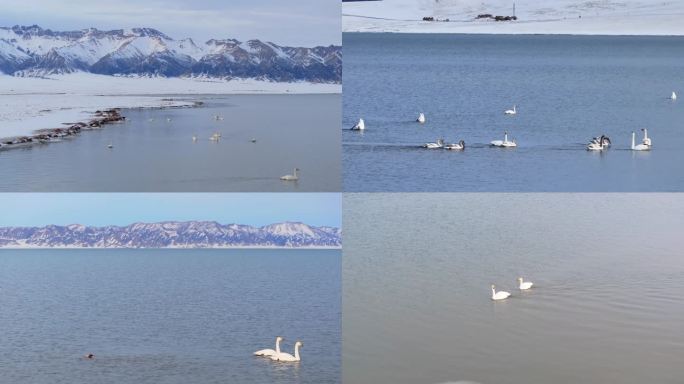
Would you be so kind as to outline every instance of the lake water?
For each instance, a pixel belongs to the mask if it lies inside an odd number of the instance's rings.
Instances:
[[[638,191],[684,191],[684,100],[668,101],[672,90],[684,97],[684,37],[524,36],[489,35],[379,34],[344,33],[345,57],[343,103],[343,128],[349,128],[362,116],[366,121],[366,132],[343,131],[343,186],[345,191]],[[651,153],[634,153],[630,148],[632,130],[641,135],[640,128],[648,128],[654,145]],[[443,137],[449,142],[466,141],[466,151],[427,150],[417,146]],[[604,153],[587,152],[585,147],[591,138],[605,133],[612,139],[613,147]],[[502,139],[506,129],[519,146],[515,149],[490,148],[489,141]],[[414,122],[419,112],[425,112],[427,122],[422,125]],[[514,116],[504,115],[515,103],[519,114]]]
[[[3,382],[20,383],[340,383],[340,250],[2,250],[0,254],[0,327],[3,336],[0,345],[0,370]],[[296,340],[303,340],[301,363],[285,364],[251,356],[256,349],[273,348],[276,334],[284,336],[283,349],[291,353]],[[89,351],[97,355],[93,361],[80,358]]]
[[[340,191],[340,141],[341,95],[232,95],[228,96],[199,96],[191,99],[205,102],[204,106],[197,108],[142,110],[123,110],[127,123],[107,125],[104,129],[84,132],[63,142],[12,150],[0,151],[0,191],[70,191],[145,192],[182,191],[247,191],[251,192]],[[298,182],[281,182],[280,176],[293,173],[295,167],[302,169]],[[210,137],[218,130],[223,138],[218,142],[211,141]],[[214,120],[215,115],[223,116],[224,120]],[[192,141],[192,135],[197,135],[197,142]],[[108,149],[110,142],[115,147]]]
[[[514,384],[545,383],[564,384],[589,383],[681,383],[684,376],[682,357],[684,350],[684,266],[682,229],[684,225],[684,197],[668,194],[349,194],[345,195],[343,279],[343,378],[345,383],[427,384],[460,381]],[[497,303],[490,299],[492,283],[514,295]],[[518,275],[536,283],[533,290],[522,293],[515,288]]]

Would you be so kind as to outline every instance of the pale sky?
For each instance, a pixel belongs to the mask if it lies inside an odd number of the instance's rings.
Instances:
[[[216,221],[223,224],[235,223],[259,226],[286,221],[303,222],[310,225],[339,227],[341,223],[341,198],[339,193],[0,193],[0,226],[33,226],[79,224],[96,226],[115,225],[123,226],[136,222],[184,221]]]
[[[218,39],[235,38],[242,41],[254,38],[272,42],[282,45],[305,46],[341,44],[341,0],[162,0],[140,1],[136,0],[95,1],[91,0],[1,0],[0,5],[0,26],[27,25],[37,24],[44,28],[56,30],[77,30],[93,27],[104,30],[140,27],[149,27],[157,29],[175,39],[190,37],[201,43],[214,37]]]

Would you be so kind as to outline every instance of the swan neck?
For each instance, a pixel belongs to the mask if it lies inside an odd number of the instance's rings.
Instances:
[[[631,149],[635,149],[635,134],[636,133],[632,132],[632,138],[631,145]]]
[[[300,360],[299,349],[300,345],[298,343],[295,347],[295,358],[296,360]]]
[[[276,345],[275,350],[276,348],[276,354],[280,354],[281,353],[280,348],[280,339],[276,339]]]

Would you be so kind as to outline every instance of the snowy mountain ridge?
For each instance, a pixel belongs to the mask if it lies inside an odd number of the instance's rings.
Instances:
[[[52,225],[41,227],[0,227],[0,247],[15,248],[213,248],[236,247],[274,247],[297,248],[305,247],[336,248],[341,247],[341,232],[339,228],[310,226],[299,222],[286,222],[257,227],[239,224],[223,224],[213,221],[190,221],[184,222],[169,221],[154,223],[134,223],[127,226],[110,226],[98,227],[73,224],[64,226]]]
[[[50,75],[71,73],[80,71],[106,75],[125,75],[177,77],[252,78],[283,82],[302,81],[329,83],[341,83],[342,58],[340,46],[294,47],[280,46],[274,43],[251,40],[244,42],[233,39],[211,39],[201,45],[189,38],[176,40],[153,28],[139,28],[104,31],[93,28],[76,31],[54,31],[34,25],[26,26],[0,27],[0,72],[16,76],[41,77]]]

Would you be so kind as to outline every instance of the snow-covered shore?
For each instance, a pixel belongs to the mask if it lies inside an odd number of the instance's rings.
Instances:
[[[498,22],[491,20],[476,20],[478,14],[513,16],[513,0],[383,0],[375,2],[352,2],[343,4],[343,32],[447,33],[520,34],[624,35],[684,35],[684,1],[659,0],[515,0],[515,14],[517,21]],[[422,21],[422,17],[432,17],[438,20],[450,19],[448,21]]]
[[[73,123],[88,120],[94,111],[112,108],[148,108],[194,106],[193,95],[208,94],[270,94],[341,93],[341,84],[281,83],[250,79],[226,81],[213,79],[157,78],[134,78],[106,76],[81,73],[74,74],[51,76],[47,78],[26,78],[9,76],[0,74],[0,138],[32,135],[36,130],[51,128],[64,128],[63,123]]]

